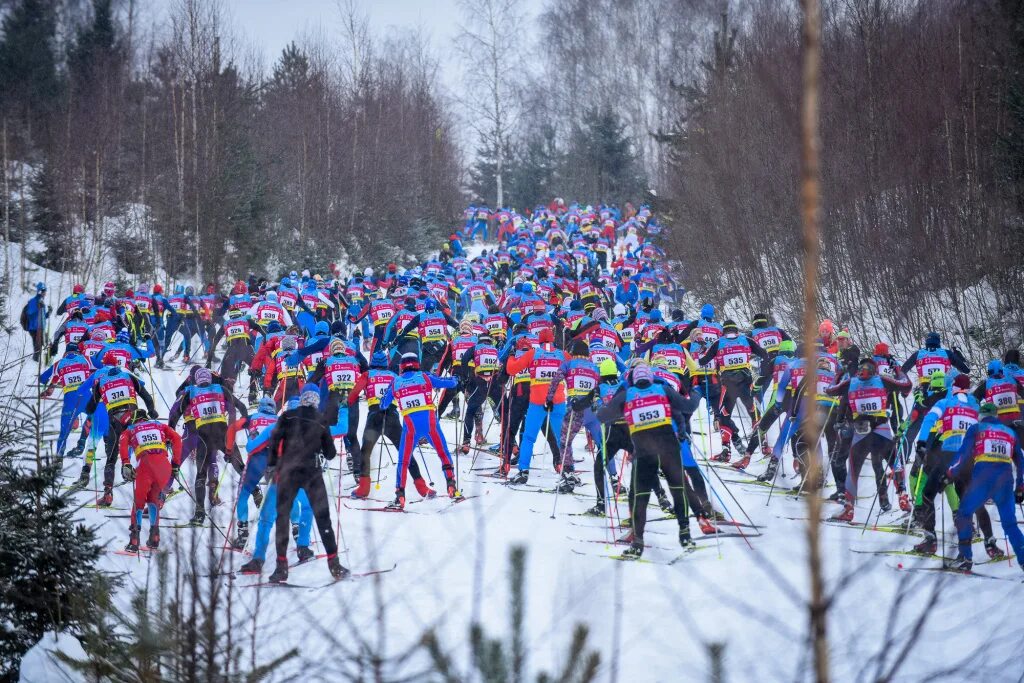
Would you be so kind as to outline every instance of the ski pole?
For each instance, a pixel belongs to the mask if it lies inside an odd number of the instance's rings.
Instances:
[[[198,503],[192,491],[188,487],[180,478],[180,472],[179,472],[176,479],[180,485],[182,485],[186,493],[192,500],[195,506],[198,507]],[[225,540],[229,542],[228,537],[220,527],[216,523],[213,519],[212,514],[208,517],[213,528],[217,530]]]

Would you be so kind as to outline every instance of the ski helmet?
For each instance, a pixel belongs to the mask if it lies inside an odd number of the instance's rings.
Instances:
[[[272,414],[276,413],[276,405],[273,399],[269,396],[264,396],[259,400],[258,407],[258,411],[263,413]]]
[[[309,407],[316,409],[319,407],[320,399],[320,394],[317,385],[311,383],[306,385],[305,385],[300,394],[299,402],[300,406]]]
[[[860,360],[857,367],[857,376],[862,380],[869,380],[877,374],[877,365],[872,358],[865,357]]]

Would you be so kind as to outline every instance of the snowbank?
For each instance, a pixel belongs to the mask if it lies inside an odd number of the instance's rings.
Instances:
[[[57,658],[55,653],[59,652],[72,659],[84,660],[87,656],[79,640],[70,634],[63,633],[47,632],[24,656],[21,663],[19,682],[24,683],[49,683],[62,682],[69,683],[86,682],[85,677]]]

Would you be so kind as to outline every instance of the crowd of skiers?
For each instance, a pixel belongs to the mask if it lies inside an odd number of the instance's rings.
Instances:
[[[1017,558],[1024,557],[1024,541],[1013,511],[1024,495],[1022,464],[1024,374],[1016,349],[990,362],[976,382],[964,357],[930,331],[919,350],[900,362],[881,341],[862,351],[848,332],[825,320],[816,339],[796,340],[762,311],[751,316],[749,327],[718,317],[712,304],[687,312],[657,239],[662,227],[647,207],[594,207],[556,202],[525,214],[473,206],[437,256],[411,268],[366,269],[360,274],[292,272],[273,281],[251,275],[222,293],[217,286],[142,286],[120,291],[109,281],[94,296],[79,284],[55,309],[60,324],[51,332],[43,284],[22,317],[38,358],[51,358],[40,378],[47,396],[60,391],[63,402],[56,452],[63,457],[85,457],[77,487],[88,487],[97,450],[103,463],[101,505],[111,505],[117,465],[135,489],[127,552],[139,552],[144,514],[150,518],[146,548],[159,546],[159,511],[168,496],[186,488],[195,503],[192,524],[204,524],[208,505],[220,504],[220,462],[240,473],[231,543],[246,547],[252,523],[257,523],[255,546],[243,572],[260,573],[273,527],[277,560],[271,581],[287,580],[290,536],[295,535],[299,560],[311,560],[310,537],[314,520],[333,577],[343,578],[324,478],[338,452],[346,454],[356,499],[370,496],[373,468],[395,448],[394,512],[406,508],[408,475],[418,497],[434,497],[422,444],[435,450],[449,498],[461,500],[457,457],[472,454],[475,463],[496,458],[491,475],[516,487],[530,487],[531,472],[550,467],[559,475],[556,495],[579,493],[580,431],[592,464],[593,516],[615,515],[620,495],[628,502],[629,558],[642,555],[649,498],[677,519],[680,545],[691,545],[691,516],[702,534],[717,533],[717,524],[729,521],[711,504],[705,466],[743,470],[765,461],[755,481],[774,485],[787,452],[801,480],[796,493],[817,493],[831,473],[836,522],[854,521],[861,468],[869,458],[877,486],[871,505],[888,512],[892,494],[921,538],[915,552],[935,554],[935,497],[948,496],[961,542],[953,567],[970,571],[976,516],[987,553],[1000,553],[984,503],[991,498]],[[160,395],[149,366],[160,368],[181,357],[189,371],[172,396]],[[487,236],[492,229],[498,245],[470,258],[461,240]],[[822,431],[816,444],[799,429],[808,410],[817,411]],[[445,411],[460,422],[454,456],[440,425]],[[805,382],[808,345],[813,345],[817,383]],[[188,457],[196,462],[191,486],[178,471]],[[721,434],[722,451],[712,454],[711,432]],[[817,481],[807,480],[811,458],[818,458]],[[690,434],[695,414],[703,432]],[[539,459],[546,445],[551,464]]]

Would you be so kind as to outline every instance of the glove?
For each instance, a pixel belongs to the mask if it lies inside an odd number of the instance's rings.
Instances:
[[[142,335],[142,340],[147,342],[151,340],[151,335],[148,333],[146,333]]]
[[[176,466],[172,466],[171,470],[172,480],[176,480],[178,478],[180,470],[180,467],[175,465]]]
[[[1015,494],[1015,500],[1018,505],[1024,504],[1024,485],[1017,487]]]
[[[545,411],[547,412],[551,412],[554,404],[552,400],[547,400],[545,403]]]
[[[943,488],[953,481],[954,475],[952,468],[948,468],[941,476],[941,480],[940,483]]]
[[[243,425],[243,429],[248,429],[250,425],[251,420],[249,415],[245,415],[243,419],[244,420]]]
[[[252,379],[254,379],[258,377],[259,376],[259,372],[251,368],[250,367],[247,371],[248,376]]]
[[[263,479],[267,483],[271,483],[275,480],[276,474],[276,466],[268,466],[265,470]]]
[[[148,415],[149,419],[154,420],[158,419],[159,415],[157,411],[155,410],[150,410],[149,412],[148,410]]]
[[[129,482],[134,481],[135,477],[135,470],[130,463],[123,463],[121,470],[122,476],[124,480]]]
[[[42,397],[45,398],[49,398],[52,394],[54,389],[53,386],[48,386],[44,392],[42,393]]]
[[[926,447],[925,442],[917,441],[916,443],[915,450],[918,458],[923,459],[925,455],[926,451]]]

